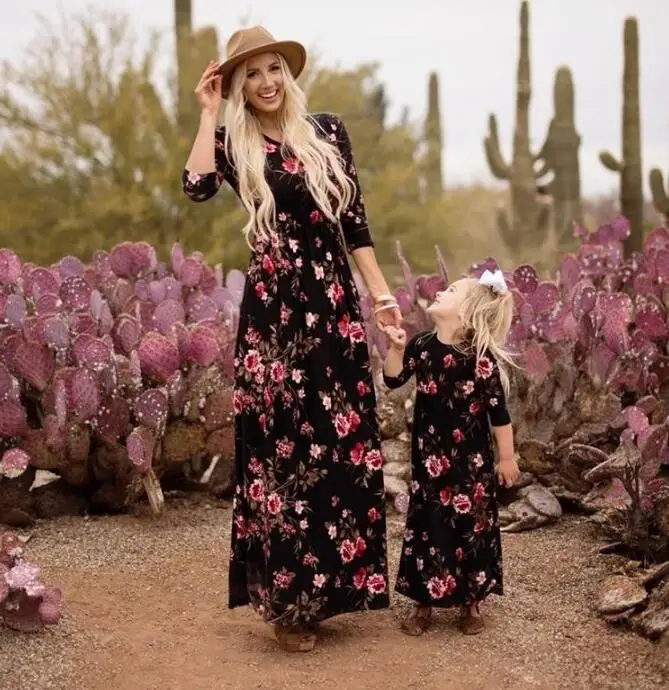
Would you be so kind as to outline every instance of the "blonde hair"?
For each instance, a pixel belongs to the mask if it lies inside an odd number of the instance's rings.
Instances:
[[[514,310],[513,296],[508,290],[504,293],[495,292],[491,287],[480,284],[476,278],[466,278],[467,291],[459,311],[461,326],[457,335],[460,348],[465,349],[476,357],[476,364],[487,353],[493,356],[497,363],[504,392],[508,396],[510,387],[509,376],[506,367],[517,367],[512,355],[504,346],[510,329]]]
[[[283,57],[277,54],[283,78],[284,96],[279,122],[283,137],[281,152],[284,157],[292,156],[303,166],[306,186],[322,213],[333,223],[339,223],[340,216],[349,206],[355,196],[355,185],[345,172],[345,164],[337,147],[325,139],[318,137],[307,110],[306,97],[290,71]],[[265,178],[266,155],[261,125],[251,108],[247,107],[243,89],[247,72],[247,60],[233,72],[230,91],[224,115],[226,154],[235,168],[241,202],[249,214],[249,220],[242,230],[250,246],[250,236],[265,241],[269,240],[269,232],[274,227],[276,211],[273,193]]]

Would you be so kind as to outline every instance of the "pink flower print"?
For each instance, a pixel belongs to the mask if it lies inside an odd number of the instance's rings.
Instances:
[[[442,505],[449,505],[451,501],[452,497],[452,492],[450,488],[446,487],[440,491],[439,498]]]
[[[381,594],[385,593],[386,589],[386,581],[382,574],[373,574],[368,577],[367,582],[367,588],[369,593],[375,595]]]
[[[257,297],[263,301],[267,299],[266,289],[265,288],[265,284],[261,281],[256,284],[254,289]]]
[[[366,466],[369,471],[377,471],[381,469],[383,464],[383,458],[380,450],[376,449],[371,449],[365,456],[365,462]]]
[[[349,333],[350,338],[353,343],[359,343],[365,341],[365,331],[363,325],[357,321],[350,322]]]
[[[356,549],[356,556],[360,556],[365,552],[366,548],[366,542],[362,537],[358,536],[356,539],[355,543]]]
[[[274,273],[275,269],[274,263],[269,255],[263,256],[262,265],[264,271],[270,275]]]
[[[365,587],[367,578],[367,568],[362,567],[354,574],[353,579],[353,584],[355,588],[359,590]]]
[[[455,361],[455,359],[453,355],[449,353],[449,354],[445,355],[443,359],[443,365],[445,368],[449,368],[453,366]]]
[[[258,369],[260,362],[260,358],[259,354],[257,350],[249,350],[244,358],[244,368],[250,373],[254,373]]]
[[[322,215],[320,211],[318,210],[314,210],[309,214],[309,219],[312,224],[316,224],[322,220]]]
[[[373,523],[379,520],[381,516],[380,515],[379,511],[374,507],[373,507],[369,509],[367,514],[369,522]]]
[[[480,503],[485,496],[485,487],[481,482],[477,482],[474,487],[473,495],[473,499],[475,503]]]
[[[329,286],[327,293],[330,300],[333,306],[342,301],[344,297],[344,291],[341,285],[335,282]]]
[[[439,458],[434,455],[428,456],[424,462],[428,473],[431,478],[435,478],[441,476],[443,468],[442,464]]]
[[[475,534],[479,534],[483,533],[486,529],[486,524],[485,520],[477,520],[477,521],[474,526],[473,530]]]
[[[349,434],[351,429],[349,420],[347,415],[339,413],[335,416],[335,420],[334,422],[336,431],[339,438],[344,438]]]
[[[282,160],[282,166],[283,170],[291,174],[296,174],[304,171],[304,167],[295,159],[290,158]]]
[[[455,553],[456,558],[459,562],[460,561],[464,558],[464,553],[462,548],[461,547],[457,547]]]
[[[350,460],[352,464],[357,466],[362,464],[365,456],[365,452],[364,445],[359,441],[352,449],[350,453]]]
[[[486,357],[481,357],[478,361],[476,365],[476,377],[486,379],[492,374],[493,369],[493,365],[490,359]]]
[[[279,494],[275,493],[271,493],[267,498],[266,504],[267,508],[270,513],[275,515],[280,513],[283,505],[283,500]]]
[[[265,495],[264,484],[261,479],[257,479],[252,482],[249,488],[248,493],[251,500],[261,503],[264,501]]]
[[[350,433],[354,433],[358,428],[360,424],[361,420],[359,414],[353,410],[349,410],[347,417]]]
[[[285,377],[285,367],[283,363],[284,362],[276,361],[271,364],[270,369],[270,374],[273,381],[277,383],[281,383]]]
[[[348,315],[343,315],[339,321],[337,325],[339,333],[341,337],[348,337],[349,333],[349,324],[350,320]]]
[[[479,401],[474,401],[470,404],[469,409],[469,413],[472,415],[476,415],[480,412],[481,408],[481,405]]]
[[[461,514],[469,513],[471,509],[472,504],[470,498],[465,494],[457,494],[453,499],[453,505],[456,511]]]
[[[347,539],[342,541],[339,548],[340,555],[343,563],[345,564],[351,562],[355,558],[356,554],[356,547],[353,541]]]
[[[195,172],[189,172],[187,176],[187,180],[189,185],[195,185],[200,181],[202,176],[199,174]]]
[[[452,435],[453,441],[456,443],[461,443],[464,438],[464,434],[463,433],[460,429],[457,428],[453,430]]]
[[[278,149],[277,145],[272,143],[268,141],[264,141],[263,146],[263,151],[267,154],[275,153]]]
[[[356,385],[356,391],[359,396],[363,396],[369,393],[370,392],[370,388],[369,387],[365,381],[358,381]]]

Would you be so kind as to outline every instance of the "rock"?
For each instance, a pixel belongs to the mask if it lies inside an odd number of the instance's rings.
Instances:
[[[385,476],[384,480],[386,495],[388,499],[394,500],[397,495],[404,493],[408,493],[408,483],[397,477],[389,476]]]
[[[411,474],[411,469],[409,464],[397,462],[384,463],[383,471],[385,477],[397,477],[405,481],[409,481]]]
[[[549,522],[549,518],[539,514],[532,515],[529,515],[506,526],[501,528],[501,531],[507,533],[514,533],[532,530],[537,528]]]
[[[562,509],[560,503],[547,488],[540,484],[532,484],[520,490],[520,494],[536,512],[549,518],[554,520],[562,517]]]
[[[556,470],[551,448],[548,444],[533,439],[529,439],[520,443],[518,449],[518,463],[521,471],[528,472],[537,475],[547,474]]]
[[[516,519],[513,515],[508,509],[504,507],[500,507],[498,511],[498,518],[499,524],[503,527],[508,525],[516,521]]]
[[[640,574],[639,581],[642,584],[646,587],[652,587],[654,586],[669,576],[669,561],[658,564],[644,571]]]
[[[377,414],[379,422],[379,428],[382,439],[393,439],[406,430],[406,415],[403,403],[399,403],[391,398],[385,396],[379,403],[377,407]]]
[[[651,639],[656,639],[662,636],[669,628],[669,581],[666,581],[652,593],[649,599],[647,608],[637,619],[635,625],[640,632]]]
[[[508,505],[508,509],[511,514],[517,520],[519,520],[530,517],[536,517],[539,515],[537,511],[523,499],[519,499]]]
[[[520,489],[530,485],[534,483],[535,479],[534,475],[529,472],[521,472],[519,478],[515,483],[514,487]]]
[[[411,448],[409,442],[394,438],[392,439],[388,439],[381,442],[381,452],[383,456],[385,465],[395,463],[404,465],[410,468],[410,458]]]
[[[621,480],[615,478],[597,485],[582,499],[582,505],[586,510],[595,511],[607,510],[613,508],[622,508],[630,504],[631,499]]]
[[[614,575],[607,578],[602,584],[596,606],[598,611],[602,614],[607,615],[612,615],[621,614],[629,609],[633,609],[644,603],[648,599],[648,594],[645,588],[634,579],[624,575]]]

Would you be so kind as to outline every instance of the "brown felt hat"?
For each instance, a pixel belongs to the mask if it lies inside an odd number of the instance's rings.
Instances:
[[[303,45],[295,41],[278,41],[261,25],[235,31],[231,36],[226,47],[227,59],[220,65],[219,72],[222,77],[222,98],[227,98],[235,68],[245,60],[256,55],[268,52],[278,53],[284,58],[293,76],[297,78],[304,68],[306,61],[306,51]]]

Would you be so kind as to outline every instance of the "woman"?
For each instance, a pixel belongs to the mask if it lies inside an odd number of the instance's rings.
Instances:
[[[330,114],[307,115],[304,94],[295,81],[307,61],[304,47],[293,41],[278,42],[261,26],[235,32],[227,44],[228,59],[221,65],[210,62],[195,91],[202,109],[200,126],[183,175],[184,192],[196,202],[211,198],[226,179],[250,215],[244,231],[252,250],[242,305],[236,355],[235,393],[237,485],[234,505],[230,573],[230,608],[251,603],[266,621],[274,624],[278,642],[287,651],[310,651],[316,643],[316,623],[337,614],[389,606],[385,530],[384,490],[374,391],[358,295],[346,255],[348,249],[376,303],[375,316],[380,326],[399,325],[401,317],[376,261],[348,136],[341,120]],[[222,98],[227,98],[223,127],[216,127]]]

